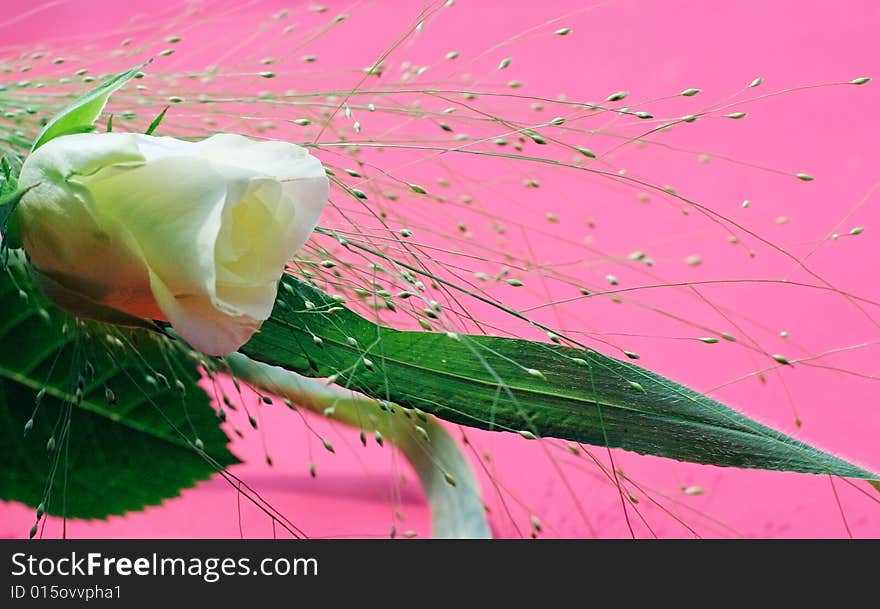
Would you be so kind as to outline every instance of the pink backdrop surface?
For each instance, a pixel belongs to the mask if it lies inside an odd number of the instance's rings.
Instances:
[[[523,93],[598,100],[617,90],[629,90],[632,98],[653,99],[699,86],[701,104],[720,102],[761,75],[767,92],[814,83],[839,82],[880,72],[876,34],[880,25],[880,6],[872,0],[828,2],[767,1],[619,0],[582,11],[582,3],[547,0],[540,2],[463,1],[431,22],[411,52],[414,60],[429,61],[457,49],[478,81],[508,53],[502,48],[480,59],[482,50],[556,17],[566,17],[511,44],[514,61],[507,76],[524,81]],[[877,300],[878,198],[870,191],[880,180],[876,150],[880,93],[872,82],[865,86],[824,88],[770,97],[748,106],[747,120],[708,119],[694,135],[673,136],[667,141],[713,153],[716,160],[705,165],[669,161],[664,155],[639,153],[625,158],[628,170],[644,169],[801,256],[829,233],[863,225],[866,234],[825,245],[811,259],[812,266],[838,288]],[[246,462],[233,470],[310,536],[386,536],[395,510],[403,511],[407,527],[426,535],[429,515],[423,496],[412,476],[399,486],[407,467],[387,450],[360,447],[356,435],[311,417],[309,422],[341,447],[335,455],[325,454],[301,421],[279,406],[261,409],[261,433],[234,440],[233,451]],[[676,511],[699,535],[712,536],[874,537],[880,535],[880,496],[861,483],[854,486],[824,477],[703,467],[615,452],[616,463],[636,479],[678,501]],[[664,273],[666,281],[733,277],[806,279],[804,272],[771,248],[755,242],[756,258],[734,254],[710,224],[661,205],[641,206],[610,189],[590,189],[581,175],[545,170],[541,174],[545,207],[498,211],[527,224],[550,208],[562,221],[552,231],[581,242],[587,217],[603,228],[595,243],[623,258],[639,244],[650,244],[658,262],[700,253],[706,263]],[[754,379],[715,391],[712,395],[761,421],[878,471],[880,426],[875,376],[880,372],[879,350],[867,346],[833,356],[830,367],[773,371],[766,385]],[[539,514],[549,536],[628,536],[619,497],[588,467],[565,461],[565,477],[541,448],[509,435],[468,432],[476,447],[491,454],[492,463],[479,469],[496,534],[514,537],[528,532],[528,513]],[[705,288],[712,300],[759,318],[763,345],[792,350],[778,332],[785,329],[811,353],[877,340],[877,328],[839,294],[758,284]],[[221,480],[212,479],[155,508],[102,522],[70,522],[66,532],[73,537],[271,537],[273,524]],[[180,2],[47,2],[45,10],[29,12],[30,2],[8,1],[0,25],[5,49],[48,45],[69,37],[107,34],[108,44],[117,44],[132,13],[177,14]],[[389,0],[354,4],[326,1],[332,12],[353,12],[357,26],[314,46],[323,66],[351,67],[338,86],[353,86],[358,73],[411,24],[422,3]],[[723,343],[706,358],[705,345],[634,336],[625,344],[642,355],[640,364],[700,390],[708,390],[765,365]],[[677,322],[644,316],[621,321],[618,309],[598,306],[586,317],[592,329],[658,336],[682,334]],[[649,295],[650,304],[684,317],[710,318],[705,306],[674,290]],[[224,45],[248,40],[238,27],[295,2],[262,2],[242,10],[240,19],[224,21]],[[0,536],[24,537],[33,522],[30,507],[0,503]],[[582,255],[542,227],[531,236],[544,264]],[[647,506],[652,531],[659,536],[692,536],[687,527]],[[719,159],[724,157],[817,176],[813,184]],[[626,284],[650,283],[645,277],[608,263],[588,272],[600,277],[612,271]],[[571,25],[573,34],[548,42],[548,30]],[[197,31],[190,55],[172,61],[199,61]],[[44,530],[47,537],[61,534],[55,520]],[[699,496],[680,492],[689,485],[705,489]],[[312,480],[306,466],[313,458],[319,475]],[[636,534],[649,537],[650,531],[636,521]],[[264,450],[272,453],[274,467],[264,465]],[[755,202],[747,211],[739,205],[745,198]]]

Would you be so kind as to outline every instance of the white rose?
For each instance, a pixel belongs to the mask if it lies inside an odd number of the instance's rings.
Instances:
[[[60,306],[79,316],[119,323],[129,317],[170,322],[175,331],[197,349],[211,356],[234,352],[252,336],[271,312],[286,261],[306,242],[317,223],[329,193],[329,183],[321,163],[302,147],[279,141],[255,141],[239,135],[221,134],[196,142],[137,134],[106,133],[69,135],[53,139],[28,156],[22,168],[18,186],[28,189],[17,209],[20,236],[39,286]]]

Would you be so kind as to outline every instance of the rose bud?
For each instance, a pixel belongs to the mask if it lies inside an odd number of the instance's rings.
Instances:
[[[300,146],[280,141],[255,141],[239,135],[221,134],[196,142],[137,134],[103,133],[56,137],[32,153],[23,164],[18,186],[25,192],[16,209],[19,235],[38,285],[57,305],[80,317],[115,323],[143,320],[169,321],[176,333],[197,349],[211,356],[233,353],[252,336],[271,313],[285,263],[304,245],[317,223],[330,191],[323,165]]]

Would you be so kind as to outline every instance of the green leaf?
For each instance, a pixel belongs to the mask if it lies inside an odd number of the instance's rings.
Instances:
[[[431,506],[432,516],[432,538],[490,538],[491,534],[477,480],[467,460],[452,437],[434,417],[406,410],[290,372],[282,368],[261,363],[237,353],[226,357],[226,361],[235,376],[267,392],[284,397],[299,406],[362,430],[374,441],[394,443],[408,460],[419,478]]]
[[[0,231],[3,237],[0,247],[0,255],[9,248],[17,249],[21,247],[20,229],[17,214],[13,213],[16,209],[21,199],[33,186],[24,189],[8,192],[4,187],[8,185],[11,189],[17,187],[17,181],[13,179],[8,181],[4,181],[0,188]]]
[[[226,447],[228,442],[204,391],[196,384],[200,377],[195,364],[158,334],[76,322],[54,307],[45,305],[29,285],[29,279],[23,268],[10,266],[9,272],[0,271],[0,299],[3,311],[0,327],[0,473],[0,498],[35,506],[42,504],[46,513],[78,518],[103,518],[154,505],[211,476],[218,468],[238,462]],[[119,348],[117,341],[136,341],[137,347]],[[204,455],[195,445],[203,446]]]
[[[158,128],[165,116],[170,106],[166,106],[153,120],[145,131],[145,135],[152,135],[154,131]]]
[[[9,187],[5,186],[13,181],[13,173],[12,168],[5,156],[0,159],[0,171],[3,175],[3,186],[2,190],[5,190]]]
[[[516,432],[526,437],[547,436],[705,464],[835,475],[876,480],[877,475],[757,423],[703,395],[642,368],[595,352],[524,340],[496,337],[401,331],[379,326],[343,307],[329,295],[291,277],[285,277],[272,316],[241,352],[255,359],[314,377],[337,375],[339,383],[373,397],[431,413],[443,419],[483,429]]]
[[[118,74],[76,100],[49,121],[34,142],[31,149],[32,152],[50,140],[60,136],[78,133],[88,132],[100,115],[110,96],[138,74],[150,62],[147,62],[125,72]]]

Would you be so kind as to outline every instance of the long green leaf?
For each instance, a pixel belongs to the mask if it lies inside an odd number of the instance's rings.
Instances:
[[[160,335],[77,322],[42,301],[28,286],[28,276],[22,267],[0,271],[0,300],[3,312],[0,322],[0,499],[18,501],[34,507],[42,504],[44,512],[78,518],[102,518],[154,505],[211,476],[217,468],[238,462],[226,447],[228,442],[204,391],[196,384],[200,377],[196,365]]]
[[[94,123],[100,115],[110,96],[138,74],[147,65],[146,63],[118,74],[84,95],[65,108],[49,121],[33,143],[31,150],[32,152],[53,138],[65,135],[85,132],[91,129]]]
[[[239,378],[265,391],[287,398],[297,405],[370,433],[376,441],[394,443],[408,460],[419,478],[431,506],[432,516],[432,538],[487,538],[492,537],[478,483],[467,460],[452,437],[433,416],[413,416],[399,408],[389,408],[382,403],[316,380],[307,378],[279,367],[257,362],[237,352],[225,358],[231,371]]]
[[[483,429],[518,432],[527,437],[548,436],[705,464],[835,475],[876,480],[877,475],[762,425],[701,394],[644,369],[592,351],[523,340],[497,337],[399,331],[375,324],[349,310],[327,294],[295,278],[285,276],[272,317],[241,351],[252,358],[312,377],[336,376],[338,383],[372,397],[423,410],[447,420]]]

